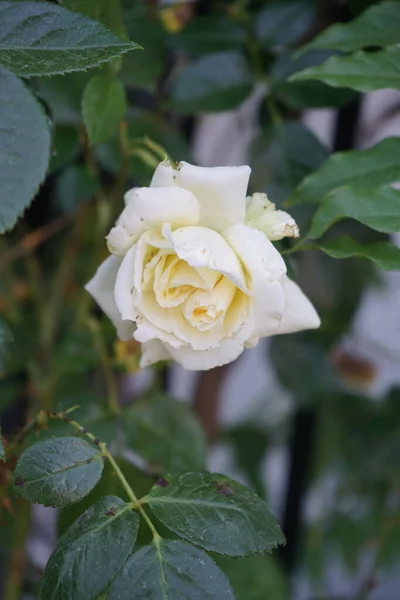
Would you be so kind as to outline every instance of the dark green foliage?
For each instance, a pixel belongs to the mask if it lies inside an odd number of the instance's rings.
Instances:
[[[46,2],[34,1],[15,2],[3,1],[0,5],[0,62],[18,75],[25,76],[51,75],[90,68],[112,59],[130,50],[138,48],[137,44],[121,38],[101,24],[86,17],[57,5]]]
[[[137,515],[130,506],[117,497],[107,496],[95,503],[75,521],[60,540],[46,567],[41,595],[41,600],[68,600],[73,597],[82,600],[91,600],[97,597],[114,578],[132,551],[136,539],[139,521]]]
[[[170,107],[177,111],[187,113],[216,112],[236,108],[249,94],[253,86],[254,81],[241,54],[232,51],[206,55],[195,62],[180,73],[173,83],[170,96]]]
[[[383,184],[393,183],[398,176],[400,161],[400,137],[392,137],[384,140],[371,148],[361,151],[357,150],[333,154],[323,166],[309,177],[305,178],[289,199],[290,205],[305,203],[320,203],[328,192],[342,186],[355,186],[368,190]]]
[[[14,473],[14,485],[18,494],[32,502],[52,506],[62,507],[80,500],[90,492],[100,479],[103,468],[103,462],[101,451],[84,440],[74,437],[63,437],[44,441],[30,447],[21,455]]]
[[[83,97],[82,112],[90,143],[94,145],[105,141],[110,138],[125,115],[127,108],[126,103],[125,92],[122,84],[116,79],[110,76],[105,75],[99,76],[93,77],[88,83],[84,90]]]
[[[158,481],[146,497],[149,504],[154,513],[166,526],[177,534],[203,548],[212,551],[233,556],[242,556],[269,551],[285,541],[284,537],[275,518],[269,510],[266,504],[246,487],[222,475],[205,472],[201,473],[188,473],[181,476],[167,475]]]
[[[149,466],[155,473],[200,470],[205,467],[206,455],[206,443],[204,433],[200,425],[191,411],[180,403],[167,396],[156,394],[136,401],[124,414],[123,425],[128,445],[148,461]]]
[[[164,600],[178,600],[183,597],[193,600],[227,600],[234,599],[234,595],[227,578],[210,557],[204,552],[185,542],[164,540],[141,549],[130,558],[119,575],[110,587],[108,600]]]
[[[388,237],[400,230],[399,191],[391,185],[400,179],[400,138],[386,138],[372,147],[329,155],[332,142],[342,147],[343,119],[355,114],[360,91],[399,87],[400,2],[361,0],[327,4],[306,0],[163,3],[134,0],[63,0],[55,1],[0,1],[0,231],[16,228],[0,239],[0,417],[6,437],[0,436],[0,544],[2,554],[11,553],[11,562],[4,561],[4,587],[18,597],[26,594],[48,600],[288,600],[289,581],[276,556],[263,556],[286,541],[265,500],[276,484],[265,476],[277,445],[287,448],[296,414],[306,412],[316,426],[304,446],[313,447],[307,470],[307,499],[322,498],[320,509],[300,522],[304,544],[290,549],[297,555],[296,572],[319,577],[313,591],[325,597],[322,575],[333,554],[354,576],[355,597],[365,556],[374,558],[369,583],[387,581],[381,569],[396,568],[399,562],[399,393],[397,389],[376,403],[369,399],[382,360],[397,366],[397,349],[376,348],[377,365],[342,349],[367,288],[377,280],[376,269],[400,270],[400,251]],[[156,166],[166,153],[175,161],[196,162],[201,153],[192,133],[212,131],[219,164],[232,164],[245,148],[227,148],[222,132],[230,123],[245,136],[251,169],[250,192],[266,192],[279,209],[288,210],[300,227],[301,240],[279,240],[288,270],[315,306],[323,321],[320,330],[271,338],[268,351],[276,382],[258,391],[260,402],[251,416],[220,433],[235,472],[260,496],[227,476],[207,472],[208,453],[206,435],[192,408],[165,394],[165,372],[155,368],[153,386],[143,397],[126,390],[123,370],[135,372],[141,355],[137,341],[117,342],[114,327],[95,310],[83,287],[107,253],[105,237],[123,209],[123,193],[135,186],[148,186]],[[8,566],[19,556],[29,529],[30,505],[23,499],[57,507],[59,540],[40,583],[30,568],[18,579]],[[346,108],[325,146],[301,111],[321,107]],[[323,25],[345,15],[348,5],[357,17],[323,29]],[[16,436],[9,434],[8,414],[17,415]],[[194,405],[205,422],[210,417],[199,408],[200,392]],[[200,158],[206,164],[215,164],[214,156]],[[287,507],[282,502],[277,509],[281,519]],[[364,348],[371,356],[373,341]],[[36,195],[32,210],[24,212]]]
[[[30,203],[45,176],[50,155],[50,133],[49,122],[41,106],[23,83],[12,73],[0,64],[0,99],[2,120],[6,121],[7,127],[0,128],[0,181],[2,189],[2,199],[0,203],[0,233],[13,227],[17,219]],[[25,173],[21,178],[21,171]]]
[[[327,29],[311,41],[305,48],[331,49],[341,50],[343,52],[350,52],[357,49],[367,47],[386,47],[400,42],[400,4],[395,1],[386,1],[370,7],[357,18],[346,24],[336,24]]]

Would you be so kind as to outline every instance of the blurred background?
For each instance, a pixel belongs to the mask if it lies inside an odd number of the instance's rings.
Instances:
[[[287,82],[289,73],[326,60],[327,51],[309,51],[299,56],[294,51],[332,23],[348,21],[374,2],[367,0],[202,0],[187,2],[123,0],[106,14],[101,4],[67,0],[58,3],[93,16],[144,46],[144,52],[130,52],[118,63],[118,75],[126,90],[128,109],[126,119],[106,142],[88,147],[80,109],[84,87],[94,71],[34,80],[31,84],[55,125],[51,167],[46,181],[18,228],[0,240],[0,313],[9,325],[16,343],[7,343],[0,358],[0,415],[5,438],[24,424],[39,394],[51,406],[83,406],[83,422],[97,428],[103,437],[115,440],[114,421],[102,404],[103,391],[111,385],[123,406],[132,406],[152,386],[193,407],[208,439],[208,467],[242,480],[267,500],[286,534],[287,545],[266,558],[242,559],[225,564],[240,600],[398,600],[400,580],[400,275],[378,272],[370,262],[354,259],[338,261],[313,251],[288,260],[288,268],[315,305],[322,319],[321,330],[265,340],[231,365],[200,374],[169,365],[138,372],[139,344],[115,341],[114,329],[93,305],[82,287],[107,253],[103,236],[123,207],[123,192],[136,185],[148,185],[154,168],[166,151],[173,160],[185,160],[204,166],[249,164],[252,168],[251,191],[265,192],[279,207],[302,179],[322,165],[330,153],[368,147],[389,135],[400,135],[400,92],[386,90],[362,95],[345,89],[333,89],[319,82]],[[24,599],[36,598],[39,579],[59,531],[64,529],[56,510],[35,507],[33,514],[22,512],[7,490],[9,474],[0,462],[0,571],[5,600],[19,600],[6,594],[9,573],[20,578]],[[354,221],[343,221],[332,228],[365,243],[386,238]],[[291,212],[304,232],[310,219],[309,206],[296,206]]]

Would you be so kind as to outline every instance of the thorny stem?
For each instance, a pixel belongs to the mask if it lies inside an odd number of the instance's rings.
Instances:
[[[155,543],[157,544],[160,537],[154,525],[143,508],[141,502],[137,497],[128,482],[112,455],[108,449],[106,443],[101,441],[76,421],[70,418],[66,412],[53,412],[46,415],[50,418],[62,420],[72,426],[76,430],[84,435],[95,445],[101,450],[103,457],[108,459],[127,494],[133,504],[133,508],[137,508],[140,513],[152,532]]]
[[[59,316],[63,290],[70,276],[73,256],[76,252],[75,247],[67,253],[63,253],[58,280],[54,296],[49,304],[52,309],[50,320],[44,296],[44,276],[41,265],[33,251],[51,237],[68,226],[79,224],[79,213],[74,213],[53,222],[25,235],[20,243],[3,254],[0,264],[1,269],[9,272],[14,260],[24,258],[25,266],[41,328],[43,351],[48,355],[53,344]],[[18,510],[15,519],[13,547],[10,556],[10,564],[4,590],[4,600],[19,600],[24,576],[25,544],[30,526],[31,505],[21,500],[15,505]],[[25,436],[37,427],[44,426],[52,413],[46,412],[51,410],[55,380],[47,370],[47,364],[44,370],[39,361],[31,361],[28,369],[35,384],[34,399],[33,405],[39,404],[42,409],[36,419],[31,419],[6,449],[7,458],[18,453]],[[112,218],[112,210],[117,204],[114,200],[122,194],[126,179],[129,163],[129,156],[123,152],[122,165],[111,194],[107,194],[102,187],[99,169],[88,145],[84,143],[85,156],[88,169],[100,183],[96,205],[97,213],[97,234],[103,235]],[[104,456],[109,459],[130,498],[135,500],[132,507],[140,511],[153,533],[155,540],[159,537],[152,523],[134,494],[120,469],[104,444],[92,436],[92,441],[97,441]],[[85,316],[90,305],[88,294],[82,294],[83,301],[79,311],[79,317]],[[109,401],[117,412],[116,392],[109,382]],[[98,260],[100,254],[98,244],[89,265]],[[54,413],[53,417],[67,419],[67,413]],[[80,432],[84,429],[77,423],[72,423]],[[19,316],[16,308],[13,315],[16,321]],[[106,366],[111,373],[109,362]]]
[[[82,146],[84,150],[84,157],[86,166],[88,170],[96,180],[98,184],[98,190],[96,194],[96,213],[95,217],[96,225],[96,239],[102,239],[102,244],[100,247],[96,242],[86,262],[87,268],[87,277],[89,278],[101,261],[103,257],[103,253],[106,249],[104,237],[113,219],[117,218],[114,210],[119,208],[119,201],[123,194],[128,174],[130,157],[128,149],[128,141],[127,137],[126,122],[121,122],[119,129],[119,142],[122,158],[120,170],[110,191],[106,193],[103,187],[99,170],[96,160],[89,145],[84,131],[82,131]],[[85,321],[91,305],[91,300],[88,293],[82,294],[77,308],[75,321],[76,323]]]

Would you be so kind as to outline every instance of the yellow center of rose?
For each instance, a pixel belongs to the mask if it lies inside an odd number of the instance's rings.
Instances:
[[[200,331],[205,331],[222,325],[237,292],[241,292],[230,280],[222,274],[207,267],[192,267],[178,257],[174,251],[168,248],[156,248],[149,246],[144,263],[142,282],[142,292],[154,292],[155,298],[158,305],[163,308],[179,308],[186,321],[193,327]]]

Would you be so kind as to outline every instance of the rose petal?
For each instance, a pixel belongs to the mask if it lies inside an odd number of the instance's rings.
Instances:
[[[196,351],[186,345],[178,349],[167,346],[167,349],[173,359],[186,369],[195,371],[202,370],[207,370],[230,363],[234,360],[242,353],[244,348],[243,343],[234,338],[232,339],[224,339],[217,348],[205,351]]]
[[[132,286],[139,295],[144,291],[151,289],[152,282],[151,281],[151,277],[153,273],[153,268],[162,255],[157,248],[150,246],[147,241],[147,234],[144,234],[139,240],[136,246],[135,264],[133,270],[133,286]]]
[[[224,323],[234,332],[234,336],[230,338],[225,337],[219,343],[217,347],[203,351],[193,349],[190,345],[185,345],[179,348],[173,348],[166,344],[167,351],[171,354],[171,357],[185,368],[189,370],[207,370],[230,363],[238,357],[243,351],[245,342],[249,339],[254,328],[254,324],[253,315],[248,313],[248,300],[244,293],[238,292],[241,296],[238,300],[238,304],[235,308],[236,315],[230,315],[230,324]],[[208,334],[211,332],[208,331],[201,334]],[[243,306],[246,306],[243,312]]]
[[[111,229],[110,233],[106,236],[107,246],[110,253],[118,257],[123,257],[134,243],[135,241],[133,236],[128,233],[126,229],[122,226],[118,224]]]
[[[167,160],[163,160],[157,167],[153,175],[150,185],[150,187],[166,187],[173,186],[177,185],[176,178],[178,171],[172,168],[170,162]]]
[[[267,236],[269,240],[274,241],[280,240],[286,237],[299,238],[299,229],[294,220],[288,213],[280,210],[276,210],[275,205],[269,201],[266,195],[261,193],[256,193],[246,199],[246,217],[245,224],[249,226],[263,231]]]
[[[158,328],[145,317],[139,316],[137,323],[137,328],[134,333],[134,339],[142,344],[150,341],[157,340],[168,343],[169,347],[180,348],[183,344],[183,342],[177,338],[174,334],[168,333],[163,330]]]
[[[170,359],[171,357],[166,348],[164,344],[158,340],[152,340],[143,344],[142,345],[142,353],[140,361],[140,368],[144,368],[148,367],[157,362]]]
[[[227,277],[222,277],[212,291],[206,290],[198,290],[190,295],[183,306],[182,311],[190,325],[202,331],[208,330],[214,326],[216,322],[220,322],[225,319],[225,316],[232,302],[237,290],[236,286]]]
[[[309,300],[301,290],[298,285],[286,276],[283,282],[283,287],[285,295],[285,306],[282,320],[277,333],[280,334],[292,333],[308,329],[314,329],[320,326],[320,319],[315,309]]]
[[[174,231],[166,224],[163,228],[163,234],[170,242],[179,257],[193,267],[207,267],[223,274],[231,280],[234,284],[245,292],[247,291],[246,283],[242,267],[235,253],[223,237],[215,231],[204,227],[194,227],[196,226],[183,227]]]
[[[175,333],[171,320],[172,311],[178,309],[170,309],[161,307],[157,301],[154,291],[152,290],[141,294],[140,302],[138,298],[138,307],[141,314],[158,329],[175,336]]]
[[[116,328],[119,338],[123,340],[128,340],[132,338],[135,327],[133,323],[129,322],[123,322],[114,298],[114,288],[119,268],[121,264],[121,260],[111,255],[103,262],[97,270],[93,278],[86,284],[85,288],[90,294],[113,323]]]
[[[155,267],[154,290],[158,304],[165,308],[177,306],[185,302],[190,295],[195,291],[199,283],[204,287],[204,282],[194,269],[181,260],[175,255],[169,255],[162,258]],[[175,283],[173,279],[178,270],[179,272]]]
[[[280,278],[286,273],[286,266],[280,254],[262,232],[243,225],[234,225],[223,232],[225,237],[244,264],[251,280],[251,297],[255,326],[250,338],[261,337],[275,334],[280,325],[285,305],[285,297]]]
[[[134,269],[137,247],[135,244],[127,253],[121,263],[117,274],[114,289],[114,296],[116,305],[123,320],[136,321],[138,314],[135,307],[132,292],[135,267]]]
[[[131,197],[126,207],[119,218],[116,228],[123,227],[135,242],[147,230],[156,227],[160,227],[167,222],[176,227],[187,225],[195,225],[199,222],[200,206],[193,194],[188,191],[178,187],[157,187],[149,188],[143,187],[132,190]],[[112,229],[108,238],[115,237]]]
[[[246,294],[239,290],[236,290],[235,296],[227,312],[224,323],[223,329],[224,333],[224,337],[228,338],[238,334],[240,332],[247,328],[250,335],[254,328],[253,319],[253,314],[251,298]],[[247,334],[244,339],[247,339]]]
[[[246,206],[246,193],[251,170],[249,166],[229,167],[217,167],[209,168],[195,166],[185,162],[180,162],[175,177],[177,185],[191,191],[197,199],[200,205],[200,225],[218,230],[223,229],[231,224],[244,222]]]
[[[136,187],[132,188],[125,193],[124,196],[124,203],[125,207],[127,206],[133,197],[133,196],[139,188],[137,185]]]
[[[246,341],[244,345],[246,349],[252,349],[256,347],[260,339],[261,338],[250,338],[250,339]]]
[[[163,308],[159,306],[153,292],[145,292],[137,302],[137,307],[140,313],[138,321],[138,328],[135,334],[135,339],[141,342],[156,338],[168,343],[176,349],[184,345],[188,345],[196,350],[207,350],[218,346],[223,336],[223,331],[222,327],[208,331],[200,331],[188,323],[182,314],[181,307]]]

